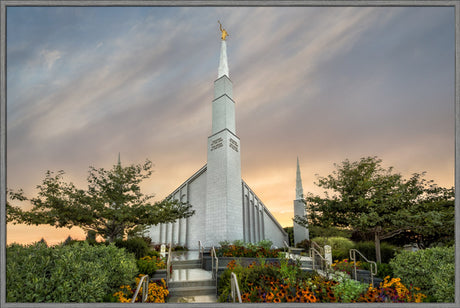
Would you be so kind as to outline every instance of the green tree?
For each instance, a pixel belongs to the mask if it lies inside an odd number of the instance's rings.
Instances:
[[[55,173],[48,171],[41,185],[38,185],[38,196],[30,199],[26,198],[22,190],[15,192],[8,190],[9,200],[28,201],[34,206],[27,212],[20,207],[7,204],[7,222],[35,225],[46,224],[59,228],[63,227],[70,228],[77,226],[88,232],[93,231],[112,242],[118,238],[122,238],[129,232],[145,226],[177,221],[177,219],[189,217],[194,214],[190,204],[183,203],[169,198],[159,202],[152,202],[153,195],[146,195],[141,192],[140,183],[151,175],[152,163],[148,159],[144,164],[132,165],[123,168],[119,163],[109,170],[102,168],[97,169],[93,167],[89,167],[88,185],[87,189],[79,189],[72,183],[63,182],[64,171]]]
[[[335,164],[336,170],[330,175],[326,177],[318,177],[317,186],[326,189],[323,197],[308,193],[304,200],[310,225],[318,225],[324,227],[332,227],[349,228],[355,231],[370,233],[374,234],[377,262],[381,262],[380,247],[380,241],[393,237],[408,230],[415,231],[422,235],[441,233],[454,234],[454,214],[453,189],[438,188],[433,182],[423,179],[424,173],[416,173],[408,180],[404,179],[399,173],[395,173],[392,167],[385,169],[381,166],[382,160],[376,157],[367,157],[355,162],[345,161],[340,165]],[[300,224],[306,224],[307,217],[296,217],[295,220]]]

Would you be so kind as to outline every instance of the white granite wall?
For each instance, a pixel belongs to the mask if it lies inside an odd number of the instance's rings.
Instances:
[[[207,172],[205,169],[202,173],[191,182],[189,184],[189,202],[193,207],[195,214],[187,219],[188,220],[186,232],[186,246],[190,249],[198,249],[198,241],[204,242],[206,239],[206,230],[204,221],[206,217],[206,196],[207,176]]]
[[[239,138],[226,129],[208,138],[207,190],[206,203],[206,241],[205,245],[209,246],[214,245],[218,245],[220,241],[228,240],[230,241],[243,239],[243,218],[242,211],[243,207],[241,185],[240,148]]]
[[[244,233],[244,241],[255,243],[265,239],[271,240],[275,246],[283,247],[283,241],[288,241],[288,236],[287,234],[265,206],[245,182],[242,183],[244,206],[243,211]]]
[[[205,241],[205,229],[203,225],[203,217],[205,217],[206,207],[206,165],[196,173],[171,194],[172,197],[183,202],[189,202],[195,211],[195,213],[192,217],[185,219],[180,219],[173,223],[169,223],[153,226],[149,229],[148,234],[151,237],[153,242],[159,244],[167,244],[172,243],[175,245],[179,245],[186,246],[191,249],[196,249],[198,246],[198,240]]]
[[[288,241],[288,236],[287,234],[282,228],[276,220],[268,211],[268,209],[265,209],[264,217],[265,233],[265,237],[266,239],[270,239],[273,243],[273,245],[277,246],[279,248],[285,247],[283,245],[283,241],[289,242]]]

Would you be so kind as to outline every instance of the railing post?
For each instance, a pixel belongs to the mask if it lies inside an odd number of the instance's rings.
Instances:
[[[140,290],[141,285],[143,287],[142,296],[142,302],[144,302],[147,300],[148,294],[149,280],[149,276],[147,275],[143,275],[139,281],[139,282],[133,297],[131,301],[131,303],[134,303]]]
[[[287,248],[287,252],[290,253],[290,247],[285,240],[284,242],[283,240],[284,246],[284,251],[285,253]]]
[[[149,284],[149,280],[148,275],[147,277],[144,281],[143,288],[142,301],[143,303],[146,302],[148,295]]]
[[[238,297],[238,302],[241,303],[242,303],[241,295],[240,292],[237,277],[235,273],[233,271],[231,274],[231,295],[233,299],[233,302],[235,302],[235,292]]]
[[[218,259],[214,246],[211,249],[212,270],[212,276],[214,280],[215,278],[216,284],[216,290],[217,292],[218,276]]]
[[[350,260],[354,261],[354,272],[355,278],[353,279],[357,280],[356,260],[356,251],[366,262],[370,263],[370,268],[371,282],[373,286],[373,284],[374,278],[373,280],[374,275],[377,275],[377,266],[376,262],[372,261],[370,261],[361,253],[358,250],[354,249],[350,249],[349,253],[350,255]],[[374,270],[373,270],[375,267],[375,273]]]
[[[199,257],[201,261],[201,268],[205,267],[204,266],[204,262],[203,249],[201,241],[200,240],[198,241],[199,247]]]
[[[311,247],[310,249],[310,253],[312,260],[313,270],[317,269],[316,268],[316,255],[319,256],[321,263],[320,268],[326,272],[326,276],[329,272],[329,268],[330,268],[329,264],[325,258],[314,248]]]
[[[166,282],[167,286],[169,285],[169,281],[171,277],[172,266],[171,263],[171,250],[172,246],[170,242],[169,248],[167,262],[167,277]]]

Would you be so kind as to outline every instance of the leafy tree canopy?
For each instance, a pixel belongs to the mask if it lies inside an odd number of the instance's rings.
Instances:
[[[123,238],[126,234],[143,226],[155,225],[161,223],[173,222],[181,218],[189,217],[195,213],[191,205],[169,198],[159,202],[152,202],[153,195],[146,195],[141,192],[140,183],[152,175],[152,163],[148,159],[144,164],[132,165],[123,168],[120,163],[109,169],[89,167],[88,185],[87,189],[79,189],[72,183],[65,182],[63,178],[64,174],[62,170],[56,173],[47,170],[43,183],[38,186],[38,196],[30,199],[24,196],[24,192],[20,190],[16,192],[8,190],[9,200],[28,201],[34,206],[27,212],[20,207],[7,203],[7,222],[22,223],[33,225],[47,224],[59,228],[63,227],[70,228],[77,226],[87,231],[92,231],[112,241],[117,238]]]
[[[433,182],[423,178],[426,173],[416,173],[406,180],[399,173],[395,173],[392,167],[386,169],[381,166],[382,160],[376,157],[367,157],[355,162],[346,160],[339,165],[335,164],[336,170],[326,177],[318,177],[317,186],[325,189],[324,197],[307,194],[304,199],[308,215],[308,224],[326,227],[339,227],[364,232],[374,233],[376,244],[376,250],[379,250],[380,241],[409,230],[427,236],[446,234],[454,234],[454,188],[449,189],[436,186]],[[295,216],[295,221],[304,226],[307,222],[307,217],[301,217]],[[376,251],[378,261],[380,262],[380,251]]]

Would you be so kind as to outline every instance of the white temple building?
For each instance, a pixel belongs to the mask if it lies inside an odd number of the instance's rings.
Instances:
[[[214,99],[212,103],[212,131],[208,138],[207,163],[169,195],[175,199],[190,203],[195,211],[193,216],[170,223],[153,226],[148,230],[149,235],[154,243],[180,245],[193,249],[197,249],[199,240],[205,247],[218,246],[220,241],[228,241],[241,240],[248,242],[255,243],[265,239],[271,240],[276,247],[283,247],[284,241],[288,242],[288,235],[267,208],[241,177],[241,155],[240,138],[236,135],[235,122],[235,102],[233,98],[233,87],[229,75],[226,46],[226,32],[222,34],[220,60],[217,80],[214,81]]]

